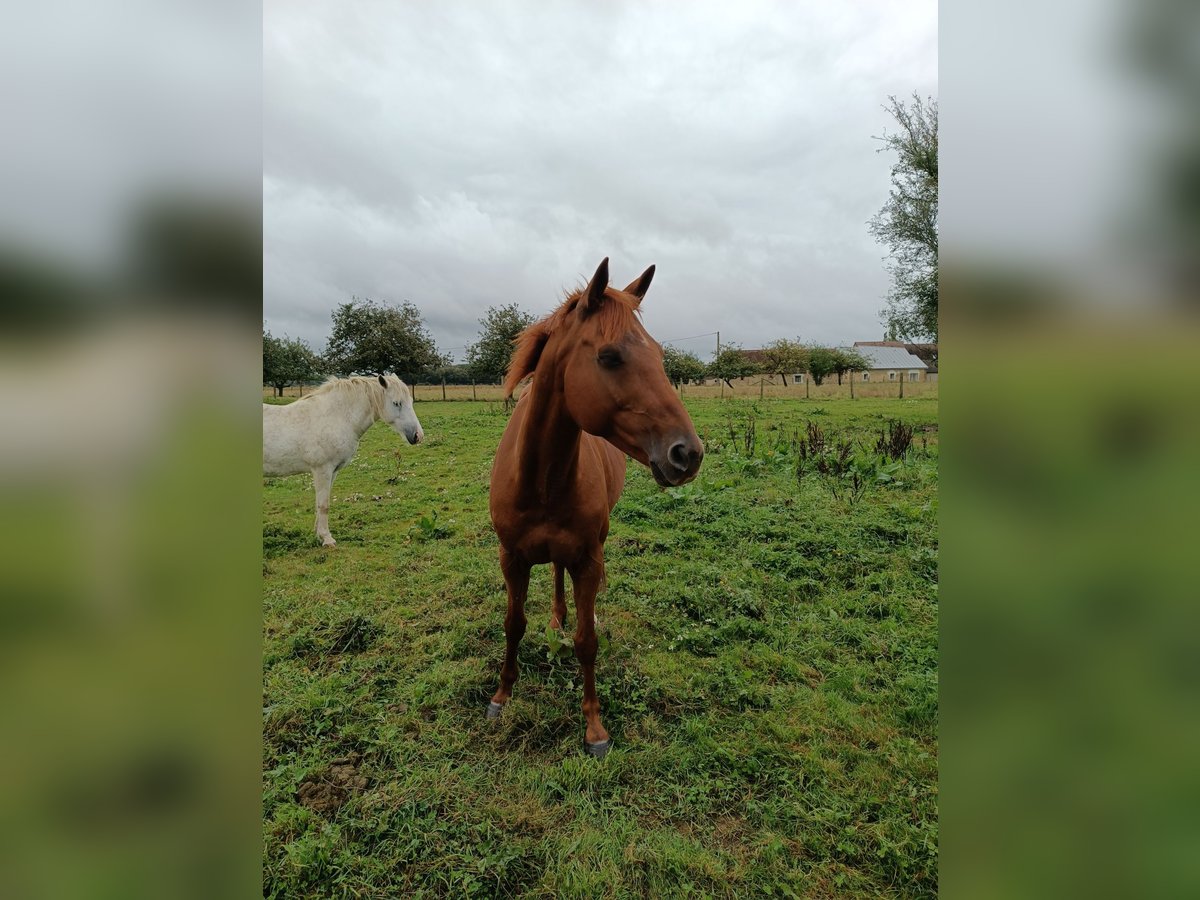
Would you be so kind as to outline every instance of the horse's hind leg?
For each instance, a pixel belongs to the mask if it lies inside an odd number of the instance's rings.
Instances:
[[[501,547],[500,559],[508,593],[508,606],[505,620],[506,650],[500,674],[500,686],[488,706],[487,718],[496,718],[506,702],[510,699],[513,686],[518,677],[517,655],[520,642],[526,630],[525,604],[530,576],[530,565]]]
[[[334,546],[336,542],[331,535],[328,526],[328,516],[331,488],[335,471],[330,467],[321,469],[314,469],[312,474],[316,500],[316,534],[324,546]]]
[[[554,595],[549,626],[554,629],[564,628],[567,620],[567,612],[565,600],[565,575],[563,567],[557,563],[553,563],[554,587]]]

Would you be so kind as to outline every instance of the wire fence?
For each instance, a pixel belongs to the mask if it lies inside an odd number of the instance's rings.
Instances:
[[[683,399],[717,399],[728,398],[747,399],[812,400],[886,398],[904,399],[935,398],[939,395],[937,380],[851,382],[845,378],[840,386],[835,379],[827,379],[821,386],[808,382],[804,384],[780,384],[778,378],[755,377],[734,381],[732,387],[709,378],[704,384],[683,384],[675,387]],[[498,402],[504,399],[503,387],[498,384],[456,384],[418,380],[409,384],[415,402],[441,401],[452,402]],[[311,385],[290,386],[284,390],[283,397],[296,398],[302,396],[316,387],[315,383]],[[263,399],[275,397],[273,387],[263,385]]]

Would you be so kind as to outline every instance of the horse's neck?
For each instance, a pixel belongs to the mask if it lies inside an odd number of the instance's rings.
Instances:
[[[578,466],[582,435],[581,430],[568,413],[558,374],[550,368],[536,372],[528,399],[529,405],[519,438],[519,461],[518,482],[521,496],[528,502],[544,503],[552,498],[564,496],[574,485]]]
[[[356,390],[348,391],[339,396],[335,394],[331,397],[331,401],[341,406],[341,413],[345,414],[359,439],[378,418],[377,412],[378,405],[371,393],[373,385],[367,385],[366,390]]]

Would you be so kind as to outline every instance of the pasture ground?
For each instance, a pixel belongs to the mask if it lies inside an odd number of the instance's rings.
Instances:
[[[632,461],[607,544],[608,588],[597,603],[603,644],[596,671],[602,714],[615,748],[602,762],[582,755],[581,689],[569,637],[545,633],[551,590],[549,567],[534,569],[519,683],[498,724],[483,718],[502,656],[505,594],[486,505],[491,457],[507,418],[500,403],[418,402],[427,442],[414,448],[380,424],[366,433],[355,460],[336,478],[330,522],[338,547],[322,550],[314,537],[310,477],[270,479],[264,485],[264,895],[270,897],[932,897],[937,892],[937,400],[686,400],[709,452],[694,484],[664,492]],[[807,468],[799,478],[797,440],[812,421],[830,441],[853,439],[852,464],[839,475]],[[913,448],[902,463],[879,462],[870,449],[889,418],[917,427]]]

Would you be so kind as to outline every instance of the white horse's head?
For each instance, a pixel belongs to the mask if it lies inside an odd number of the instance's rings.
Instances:
[[[410,390],[399,377],[394,375],[389,376],[379,375],[379,381],[383,388],[383,413],[381,418],[389,424],[394,430],[403,435],[410,444],[420,443],[424,437],[424,433],[415,413]]]

